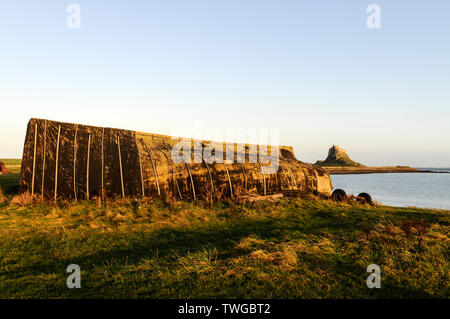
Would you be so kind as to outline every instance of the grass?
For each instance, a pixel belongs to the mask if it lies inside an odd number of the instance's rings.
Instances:
[[[229,203],[217,204],[210,208],[202,203],[176,203],[168,207],[161,202],[115,203],[100,204],[84,202],[54,206],[42,204],[28,205],[3,204],[0,210],[0,298],[66,298],[70,297],[117,298],[236,298],[449,298],[449,231],[450,213],[409,208],[369,207],[358,205],[341,205],[319,200],[285,199],[276,203],[247,205]],[[366,287],[366,267],[371,263],[380,264],[382,272],[382,288],[371,290]],[[82,272],[82,289],[66,289],[66,266],[74,263],[80,265]]]
[[[19,180],[19,176],[21,165],[21,159],[0,159],[0,162],[3,162],[7,168],[12,172],[8,174],[0,174],[0,186],[4,194],[13,194],[17,193],[18,189]]]
[[[157,201],[76,202],[72,203],[62,202],[55,205],[40,203],[28,204],[26,198],[12,200],[10,195],[0,205],[0,298],[310,298],[449,298],[450,268],[450,212],[413,208],[375,207],[354,203],[338,204],[312,197],[301,199],[284,199],[274,203],[260,202],[245,205],[229,202],[210,205],[200,202],[176,202],[170,205]],[[368,290],[366,267],[373,263],[380,265],[382,288]],[[81,268],[81,289],[68,289],[66,284],[68,264],[78,264]]]
[[[5,165],[11,172],[19,174],[18,173],[20,172],[21,164],[21,159],[0,159],[0,162],[3,162]]]

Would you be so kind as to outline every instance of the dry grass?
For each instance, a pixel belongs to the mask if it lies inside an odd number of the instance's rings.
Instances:
[[[5,201],[0,208],[0,297],[53,297],[180,298],[244,297],[251,298],[343,298],[448,297],[450,277],[449,272],[449,212],[410,208],[376,207],[354,203],[337,204],[315,198],[306,199],[283,199],[274,203],[260,202],[245,205],[235,203],[171,202],[144,200],[103,201],[99,199],[69,203],[46,204],[28,195]],[[83,289],[75,291],[65,288],[65,268],[70,262],[79,264],[83,272]],[[382,266],[382,290],[370,290],[365,286],[366,268],[371,262]]]
[[[270,241],[265,241],[252,235],[243,239],[239,243],[235,245],[235,249],[246,253],[247,254],[233,261],[236,264],[250,260],[260,263],[270,263],[275,266],[279,267],[283,271],[292,271],[297,269],[300,262],[300,258],[302,254],[309,254],[313,255],[333,252],[333,243],[327,238],[322,239],[318,242],[300,240],[277,243]]]
[[[2,189],[0,186],[0,204],[7,202],[7,198],[4,194]]]
[[[34,204],[40,204],[49,203],[39,195],[31,195],[31,193],[27,192],[19,194],[15,195],[11,198],[10,203],[11,205],[24,206],[28,206]]]

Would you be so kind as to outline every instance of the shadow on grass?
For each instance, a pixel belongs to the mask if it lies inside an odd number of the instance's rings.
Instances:
[[[18,193],[19,187],[19,174],[13,173],[8,173],[0,175],[0,187],[4,194],[7,195],[14,195]]]
[[[345,221],[341,223],[336,223],[336,219],[331,215],[326,218],[310,218],[306,221],[300,216],[288,216],[281,218],[267,218],[256,220],[243,217],[239,218],[233,217],[233,222],[220,222],[192,228],[170,227],[158,229],[148,232],[131,232],[126,234],[126,241],[127,247],[118,247],[108,248],[108,244],[120,242],[122,234],[118,233],[97,233],[92,230],[93,242],[100,243],[95,254],[90,254],[80,257],[57,259],[49,252],[49,261],[45,263],[37,262],[32,265],[20,267],[15,271],[7,273],[8,276],[36,275],[44,272],[48,273],[59,272],[71,263],[79,264],[83,270],[90,270],[96,265],[104,265],[107,261],[114,259],[115,264],[125,265],[139,262],[144,258],[148,258],[173,256],[175,252],[180,256],[206,249],[216,248],[219,252],[218,259],[224,259],[236,254],[232,248],[244,238],[253,235],[265,240],[281,242],[299,238],[306,238],[310,234],[325,231],[341,234],[344,229],[355,229],[355,224]],[[50,247],[54,244],[45,242],[52,240],[53,235],[46,235],[39,239],[40,243],[34,238],[32,243],[21,243],[25,245],[35,247]],[[71,238],[71,245],[76,246],[79,242],[79,247],[83,250],[83,238]],[[74,254],[78,253],[74,248]]]
[[[14,269],[4,271],[1,275],[9,280],[16,278],[29,277],[19,281],[9,291],[15,293],[25,290],[30,281],[37,281],[39,276],[50,275],[67,276],[65,269],[70,264],[79,264],[83,273],[88,273],[90,279],[109,275],[103,273],[120,273],[123,267],[139,264],[144,259],[156,259],[157,264],[164,267],[177,262],[177,258],[193,253],[216,248],[219,261],[244,254],[233,248],[243,239],[253,234],[262,239],[278,243],[298,239],[307,239],[310,234],[316,235],[325,232],[335,235],[337,241],[351,242],[362,225],[379,222],[380,218],[377,212],[367,212],[355,207],[354,215],[338,217],[335,213],[312,209],[308,212],[298,211],[279,217],[269,217],[258,219],[234,216],[228,220],[198,224],[194,227],[170,226],[146,232],[106,233],[89,230],[81,236],[72,236],[62,241],[50,233],[17,242],[23,250],[41,249],[41,255],[32,251],[21,264],[27,263],[27,258],[33,262],[23,265],[13,265]],[[346,257],[335,254],[331,256],[321,255],[308,255],[300,257],[300,262],[305,264],[310,269],[320,268],[325,270],[334,277],[329,281],[338,282],[338,287],[328,291],[326,297],[343,298],[347,297],[382,298],[430,298],[434,296],[396,281],[387,279],[383,283],[383,289],[378,290],[365,288],[365,279],[367,275],[358,262],[357,256]],[[101,284],[106,287],[110,278],[103,278],[101,283],[86,282],[83,290],[71,291],[64,287],[65,281],[58,282],[57,286],[42,282],[37,283],[48,287],[42,290],[43,297],[54,296],[97,296],[96,285]],[[279,291],[272,293],[277,296],[296,296],[300,288],[293,283],[282,282],[284,286],[293,293]],[[195,286],[196,282],[193,274],[184,285]],[[405,217],[400,214],[386,217],[391,220],[401,220]],[[74,257],[68,257],[70,250],[62,251],[69,242]],[[161,295],[156,291],[148,294],[142,293],[147,297]],[[89,243],[85,242],[86,238],[97,246],[89,248]],[[252,278],[252,285],[259,285],[257,278]],[[95,252],[78,256],[88,249]],[[126,243],[124,247],[113,246],[121,242]],[[118,295],[116,286],[113,291],[109,295]],[[264,297],[264,290],[253,292],[258,293]],[[415,211],[411,211],[411,215],[415,215]],[[349,295],[348,291],[355,292]]]

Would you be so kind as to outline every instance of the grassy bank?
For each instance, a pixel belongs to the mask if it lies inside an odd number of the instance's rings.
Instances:
[[[409,208],[373,207],[357,204],[338,204],[313,198],[305,199],[285,199],[275,203],[259,203],[245,205],[230,203],[216,204],[209,208],[206,204],[179,202],[168,206],[161,202],[63,203],[57,206],[42,204],[22,205],[6,202],[0,205],[0,298],[132,297],[143,298],[214,298],[219,297],[282,298],[364,298],[449,297],[449,234],[450,212]],[[82,289],[66,289],[66,266],[77,263],[81,267]],[[367,277],[366,267],[373,263],[380,265],[382,274],[382,289],[368,289],[365,282]]]
[[[20,164],[3,160],[12,171],[17,164],[14,174],[0,176],[0,185],[8,194],[0,197],[0,298],[215,298],[413,298],[450,298],[449,281],[450,212],[433,210],[379,206],[373,207],[356,203],[338,204],[312,197],[301,199],[284,199],[275,203],[260,202],[252,204],[222,203],[214,204],[178,202],[171,205],[158,201],[87,202],[50,204],[42,203],[29,204],[27,198],[13,195],[17,187]],[[373,263],[381,265],[382,289],[368,289],[366,285],[366,267]],[[77,264],[81,267],[82,289],[68,289],[66,285],[68,264]]]

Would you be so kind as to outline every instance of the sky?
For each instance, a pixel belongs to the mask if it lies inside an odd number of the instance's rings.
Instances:
[[[228,128],[279,129],[279,144],[293,146],[298,159],[311,163],[325,158],[329,147],[335,144],[345,148],[352,159],[367,165],[408,165],[416,167],[450,167],[450,0],[421,1],[329,0],[232,0],[88,1],[74,0],[0,1],[0,158],[21,158],[27,122],[33,117],[170,135],[181,129],[191,130],[200,123],[205,130],[204,139],[212,138],[206,128],[224,131]],[[379,4],[381,28],[367,28],[367,6]],[[77,4],[80,10],[80,28],[69,28],[67,6]]]

